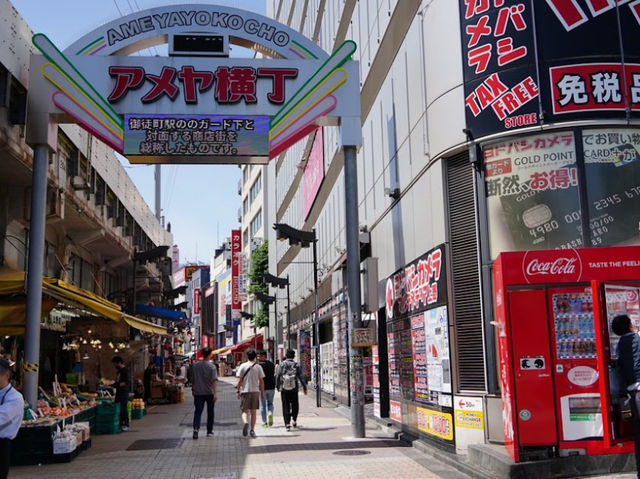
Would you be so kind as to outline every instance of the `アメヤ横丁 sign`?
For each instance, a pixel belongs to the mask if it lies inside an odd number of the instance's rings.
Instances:
[[[234,8],[208,5],[178,5],[145,10],[108,23],[89,33],[62,52],[44,35],[36,34],[32,41],[42,55],[33,55],[31,66],[29,114],[36,118],[45,116],[59,122],[75,122],[135,163],[265,163],[322,125],[341,125],[343,144],[359,144],[359,101],[358,65],[350,59],[356,48],[355,42],[346,41],[330,55],[321,50],[315,43],[286,26],[266,17]],[[194,32],[208,32],[253,48],[276,58],[228,58],[224,56],[181,56],[161,57],[125,56],[141,49]],[[29,130],[30,142],[38,142],[37,136],[46,137],[44,122]]]

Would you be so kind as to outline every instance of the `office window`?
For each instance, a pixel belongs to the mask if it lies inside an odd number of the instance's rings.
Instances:
[[[259,194],[261,190],[261,175],[259,175],[251,187],[250,192],[250,202],[252,202],[256,199]]]
[[[260,210],[254,217],[251,222],[250,225],[250,234],[252,238],[256,233],[262,226],[262,210]]]

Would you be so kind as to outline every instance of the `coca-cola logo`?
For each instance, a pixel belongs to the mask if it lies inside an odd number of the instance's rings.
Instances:
[[[561,279],[564,281],[577,281],[581,278],[582,267],[579,255],[575,250],[565,250],[556,252],[529,252],[523,257],[523,272],[527,282],[532,283],[546,282],[552,279],[556,280]]]

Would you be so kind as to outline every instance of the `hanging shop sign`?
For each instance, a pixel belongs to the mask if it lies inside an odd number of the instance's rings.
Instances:
[[[447,299],[446,288],[446,275],[444,251],[444,244],[432,250],[396,272],[387,279],[385,298],[387,321],[393,320],[398,317],[420,312],[429,307],[445,304]]]
[[[330,55],[296,31],[271,19],[235,8],[191,4],[148,9],[108,23],[89,33],[62,52],[43,34],[34,34],[33,43],[41,55],[33,55],[31,66],[29,115],[47,116],[57,122],[75,122],[135,163],[265,163],[322,125],[340,125],[345,140],[360,139],[359,71],[357,63],[350,60],[357,44],[347,40]],[[264,58],[228,58],[224,47],[230,40],[266,53]],[[209,34],[222,46],[218,51],[190,50],[185,37]],[[169,42],[171,57],[125,56],[155,44]],[[45,134],[41,131],[30,131],[30,141]]]
[[[554,0],[527,2],[520,0],[460,0],[466,119],[467,127],[476,138],[507,130],[550,122],[591,118],[624,118],[628,109],[632,116],[640,116],[640,46],[634,39],[640,35],[640,3],[626,1],[622,2],[585,0],[586,7],[574,1]]]
[[[231,303],[233,311],[239,311],[241,307],[239,284],[239,277],[241,269],[242,258],[241,243],[241,234],[240,230],[231,230],[231,254],[232,258],[231,275],[232,273],[231,282]]]
[[[352,333],[352,338],[351,347],[369,347],[377,345],[375,334],[375,330],[368,328],[353,328]]]

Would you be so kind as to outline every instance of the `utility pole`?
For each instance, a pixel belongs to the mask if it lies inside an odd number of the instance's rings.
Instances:
[[[350,380],[351,420],[353,437],[360,438],[365,437],[364,407],[364,390],[362,348],[358,347],[351,347],[354,328],[362,328],[361,311],[359,230],[357,180],[357,155],[355,146],[344,146],[344,167],[345,189],[347,269],[348,312],[348,326],[349,340],[348,344],[350,363]]]

